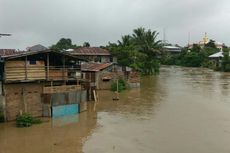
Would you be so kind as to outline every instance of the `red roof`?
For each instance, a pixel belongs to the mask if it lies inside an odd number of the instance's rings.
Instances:
[[[23,51],[18,51],[14,49],[0,49],[0,56],[6,56],[13,55],[17,55],[23,53]]]
[[[75,55],[105,55],[109,56],[110,54],[108,50],[97,47],[82,47],[80,48],[74,49],[74,50],[70,52],[70,54]]]
[[[84,71],[99,71],[104,69],[114,64],[112,63],[85,63],[87,64],[82,64],[81,66],[81,70]]]

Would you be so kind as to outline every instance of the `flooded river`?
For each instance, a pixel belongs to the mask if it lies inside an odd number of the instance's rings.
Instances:
[[[88,111],[81,113],[80,115],[56,120],[49,120],[39,125],[35,125],[29,128],[16,128],[13,123],[0,124],[0,153],[76,153],[80,152],[91,153],[185,153],[230,153],[230,73],[226,73],[214,72],[208,69],[175,67],[162,67],[159,75],[155,76],[142,78],[141,88],[129,90],[121,93],[119,101],[112,101],[113,94],[109,91],[100,91],[99,96],[100,100],[98,104],[89,104]]]

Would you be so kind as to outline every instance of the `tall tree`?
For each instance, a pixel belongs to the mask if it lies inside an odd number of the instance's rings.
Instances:
[[[84,42],[83,45],[83,47],[90,47],[90,43],[88,42]]]
[[[216,48],[215,41],[214,40],[210,40],[206,45],[205,43],[205,47]]]
[[[62,50],[70,49],[77,48],[77,46],[73,44],[72,45],[72,40],[69,38],[61,38],[58,42],[50,47],[50,49],[61,51]]]
[[[133,30],[133,34],[131,35],[125,35],[121,37],[121,40],[118,40],[117,44],[115,43],[110,43],[107,47],[112,53],[118,57],[118,62],[122,65],[129,66],[141,72],[146,75],[150,75],[155,73],[159,71],[159,59],[158,59],[162,49],[161,43],[162,42],[157,40],[158,33],[156,31],[146,30],[145,29],[141,27]]]
[[[155,31],[151,31],[150,29],[146,31],[143,27],[135,29],[132,31],[134,32],[132,36],[133,36],[134,45],[135,45],[138,51],[144,54],[145,54],[145,60],[143,61],[142,68],[144,74],[149,75],[159,72],[159,58],[157,58],[161,55],[162,49],[161,41],[159,40],[157,40],[158,33]]]

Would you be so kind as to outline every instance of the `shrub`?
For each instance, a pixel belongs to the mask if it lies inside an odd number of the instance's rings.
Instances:
[[[224,70],[226,72],[230,72],[230,64],[228,62],[226,65],[225,63]]]
[[[23,113],[22,115],[18,115],[16,119],[16,123],[17,127],[29,127],[33,124],[37,124],[41,123],[41,120],[40,119],[36,119],[31,116],[31,115],[27,113]]]
[[[126,84],[124,80],[123,79],[119,79],[118,82],[118,92],[122,92],[121,91],[126,89]],[[117,82],[114,82],[111,86],[111,90],[113,91],[117,91]]]

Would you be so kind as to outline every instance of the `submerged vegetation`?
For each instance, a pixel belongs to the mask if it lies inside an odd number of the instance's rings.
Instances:
[[[16,123],[17,127],[29,127],[33,125],[33,124],[37,124],[41,123],[41,120],[39,119],[35,119],[37,118],[31,117],[33,116],[27,113],[23,113],[22,115],[18,115],[16,119]]]
[[[113,91],[117,91],[117,89],[119,93],[120,92],[126,89],[126,84],[124,80],[123,79],[119,79],[117,83],[117,81],[112,84],[111,86],[111,90]]]

